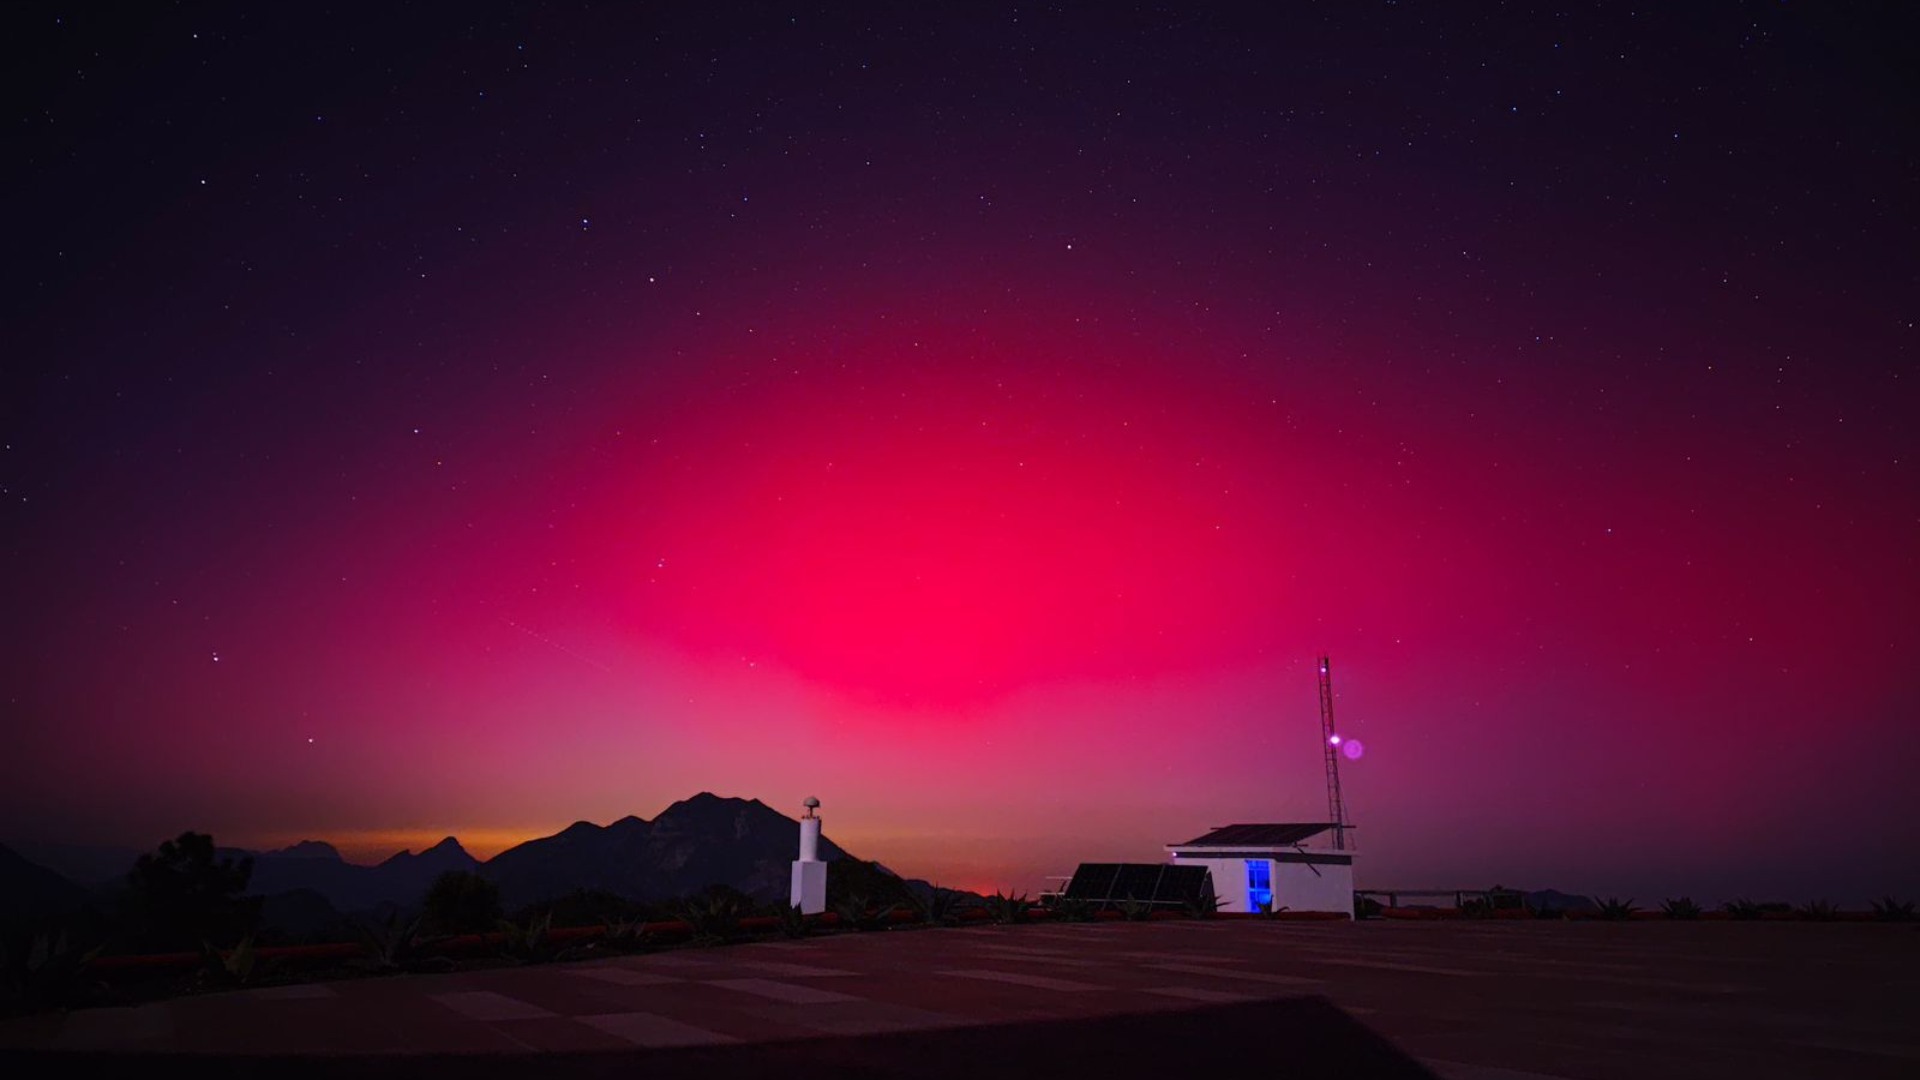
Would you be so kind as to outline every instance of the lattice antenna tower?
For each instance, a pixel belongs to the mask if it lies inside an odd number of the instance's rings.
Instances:
[[[1341,756],[1341,740],[1335,726],[1329,657],[1323,654],[1318,661],[1318,680],[1323,752],[1325,762],[1329,817],[1333,829],[1335,850],[1345,850],[1346,823],[1339,774],[1339,763]]]

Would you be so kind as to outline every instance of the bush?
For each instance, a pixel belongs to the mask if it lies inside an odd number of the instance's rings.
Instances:
[[[1872,902],[1873,914],[1877,920],[1892,922],[1909,922],[1915,920],[1915,904],[1911,902],[1902,902],[1889,895],[1881,901]]]
[[[423,900],[425,926],[440,934],[460,934],[483,933],[496,927],[503,915],[498,885],[471,871],[449,870],[434,880]]]
[[[1617,898],[1609,897],[1599,904],[1598,913],[1599,917],[1607,920],[1620,921],[1630,919],[1634,913],[1638,910],[1631,899],[1623,901]]]
[[[1666,918],[1673,920],[1696,920],[1700,918],[1702,910],[1690,897],[1681,897],[1663,902],[1661,906],[1662,912]]]
[[[1765,909],[1760,905],[1747,899],[1736,899],[1727,902],[1722,908],[1730,918],[1737,921],[1756,921],[1762,918]]]
[[[1034,905],[1024,893],[1017,896],[1007,895],[997,892],[987,900],[988,911],[994,922],[1006,925],[1017,925],[1027,922],[1029,912]]]
[[[1798,913],[1801,918],[1810,921],[1834,921],[1838,919],[1839,913],[1836,906],[1824,900],[1815,900],[1799,909]]]

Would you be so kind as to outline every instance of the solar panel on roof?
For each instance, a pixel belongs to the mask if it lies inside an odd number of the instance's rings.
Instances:
[[[1090,902],[1102,906],[1117,905],[1131,900],[1159,907],[1183,907],[1213,892],[1209,869],[1203,866],[1183,866],[1162,863],[1136,864],[1083,863],[1077,869],[1065,891],[1066,899]]]
[[[1204,835],[1178,846],[1257,846],[1264,847],[1293,845],[1326,831],[1333,826],[1323,823],[1283,823],[1279,824],[1237,824],[1215,829]]]

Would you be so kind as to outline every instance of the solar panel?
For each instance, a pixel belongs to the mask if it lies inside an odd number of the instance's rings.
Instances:
[[[1065,891],[1066,899],[1092,902],[1101,906],[1117,905],[1130,900],[1159,907],[1183,907],[1213,892],[1209,869],[1203,866],[1183,866],[1163,863],[1135,864],[1082,863],[1077,869]]]
[[[1235,824],[1216,829],[1204,835],[1177,846],[1227,846],[1244,845],[1268,847],[1293,845],[1333,828],[1330,824],[1316,823],[1288,823],[1284,824]]]

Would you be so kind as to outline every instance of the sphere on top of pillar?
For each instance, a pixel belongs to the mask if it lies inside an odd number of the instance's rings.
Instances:
[[[808,818],[812,818],[816,817],[815,811],[821,806],[820,801],[817,797],[809,796],[803,802],[803,806],[805,810],[803,817]]]

